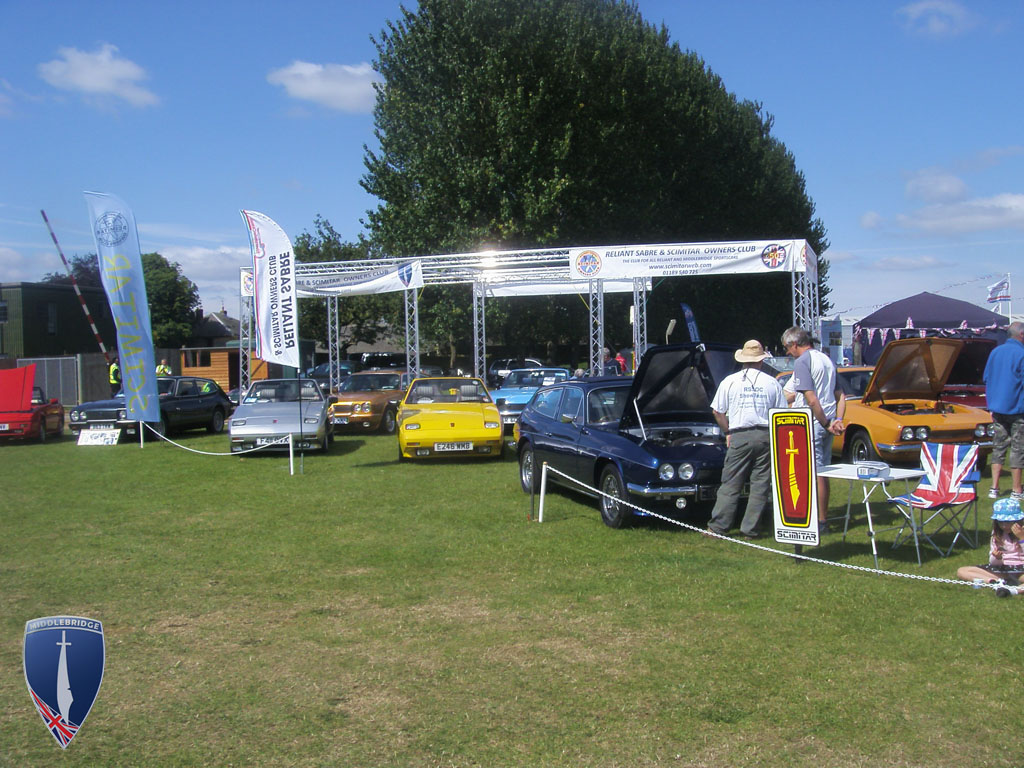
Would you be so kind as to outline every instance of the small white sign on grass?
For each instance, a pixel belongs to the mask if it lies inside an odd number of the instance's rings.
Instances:
[[[117,445],[121,432],[119,429],[82,429],[79,432],[77,445]]]

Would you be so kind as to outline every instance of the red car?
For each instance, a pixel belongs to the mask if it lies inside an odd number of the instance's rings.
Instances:
[[[0,439],[23,439],[36,436],[41,442],[49,436],[61,437],[64,427],[64,408],[55,397],[47,401],[41,388],[33,386],[35,375],[35,364],[15,369],[0,370]]]

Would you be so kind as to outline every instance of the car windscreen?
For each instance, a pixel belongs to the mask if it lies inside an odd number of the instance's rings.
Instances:
[[[277,403],[302,401],[306,402],[323,400],[323,394],[315,382],[311,380],[267,380],[252,384],[244,399],[244,403],[267,402],[273,402]]]
[[[400,386],[400,375],[396,373],[373,373],[353,375],[343,382],[339,389],[340,392],[353,392],[399,390]]]
[[[436,379],[421,379],[414,381],[406,398],[407,403],[423,404],[434,403],[480,402],[490,402],[490,398],[486,390],[479,381],[456,378],[438,378]]]
[[[873,370],[857,370],[847,371],[839,370],[837,374],[839,386],[847,397],[862,397],[870,380]]]
[[[536,369],[534,370],[522,370],[510,372],[503,382],[503,388],[512,387],[538,387],[566,381],[569,376],[563,371],[549,371]]]

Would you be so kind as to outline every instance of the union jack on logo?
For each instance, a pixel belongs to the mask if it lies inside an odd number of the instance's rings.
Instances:
[[[776,269],[785,262],[787,253],[785,245],[771,244],[763,249],[761,256],[762,263],[767,267],[771,269]]]
[[[79,729],[79,725],[74,724],[62,718],[59,712],[55,711],[30,688],[30,692],[38,712],[61,747],[65,749]]]

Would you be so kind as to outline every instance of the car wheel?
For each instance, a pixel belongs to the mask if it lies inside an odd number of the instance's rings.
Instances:
[[[45,419],[41,419],[39,427],[38,438],[40,442],[45,442],[48,436],[46,430],[46,426]]]
[[[857,429],[846,440],[846,450],[845,450],[847,461],[853,462],[870,461],[877,461],[880,457],[871,440],[867,432],[862,429]]]
[[[387,407],[384,412],[382,417],[380,429],[383,434],[394,434],[396,429],[396,414],[395,409],[391,407]]]
[[[408,458],[404,455],[400,446],[398,448],[398,461],[400,462],[404,462],[408,461]]]
[[[159,435],[164,436],[168,435],[168,424],[166,418],[162,416],[160,422],[156,425],[155,430]]]
[[[600,477],[599,488],[604,494],[599,498],[599,503],[602,519],[607,526],[614,528],[622,528],[630,518],[631,514],[628,507],[621,502],[626,501],[626,494],[623,482],[618,469],[613,464],[609,464],[603,470]]]
[[[224,427],[225,419],[223,411],[218,408],[214,412],[210,423],[208,426],[208,431],[215,434],[218,434],[222,432]]]
[[[526,442],[522,446],[519,453],[519,471],[522,490],[526,493],[537,493],[540,489],[540,473],[536,465],[535,454],[533,449],[530,443]]]
[[[321,442],[321,448],[324,453],[327,453],[329,449],[329,439],[326,433]]]

